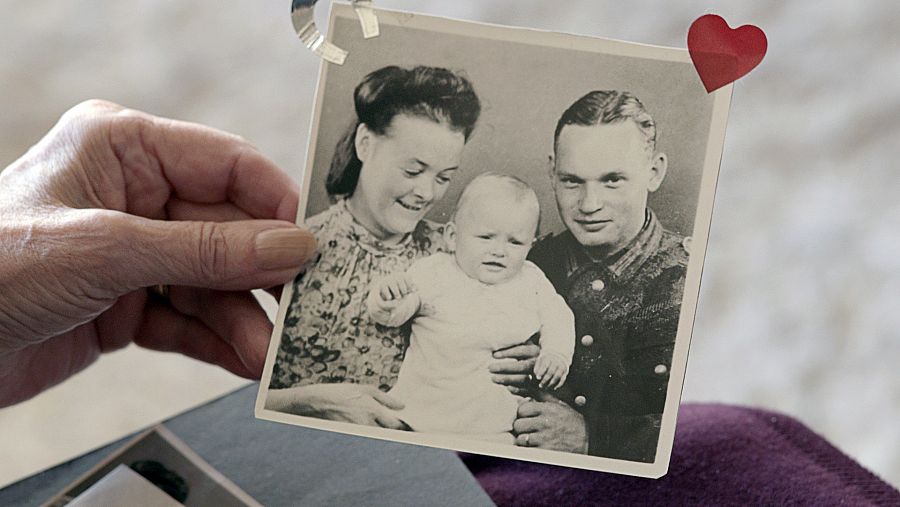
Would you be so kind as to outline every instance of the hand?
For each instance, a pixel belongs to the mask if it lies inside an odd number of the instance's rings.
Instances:
[[[373,283],[366,301],[369,315],[376,322],[384,326],[393,327],[401,326],[418,313],[421,308],[421,297],[405,273],[388,276]]]
[[[489,371],[494,374],[491,379],[496,383],[504,385],[513,393],[519,395],[526,395],[529,391],[529,381],[535,365],[535,361],[541,350],[539,346],[529,342],[493,352],[494,361],[489,367]]]
[[[584,419],[581,414],[553,396],[545,394],[541,396],[540,401],[525,401],[518,406],[518,416],[513,425],[513,431],[516,435],[515,445],[526,447],[535,447],[572,453],[586,454],[588,450],[588,438]]]
[[[542,352],[537,358],[534,369],[534,374],[539,381],[540,379],[539,388],[543,389],[548,388],[557,389],[565,383],[569,368],[567,363],[560,355],[552,353]]]
[[[38,144],[0,174],[0,408],[28,398],[85,368],[102,353],[134,343],[156,350],[178,352],[212,363],[249,378],[260,377],[272,325],[248,289],[272,287],[291,280],[314,251],[314,238],[293,224],[300,194],[291,179],[247,142],[235,136],[203,126],[159,118],[102,101],[89,101],[69,110]],[[173,285],[169,300],[149,297],[147,288],[160,284]]]
[[[374,304],[374,310],[389,314],[398,307],[405,298],[415,293],[415,288],[405,273],[390,275],[377,281],[371,289],[375,296],[372,300]]]
[[[378,284],[378,289],[380,296],[383,301],[398,301],[415,291],[415,287],[405,273],[391,275],[381,280]]]
[[[269,390],[266,401],[266,408],[270,410],[337,421],[403,430],[410,430],[409,426],[399,419],[395,411],[401,409],[405,406],[395,398],[370,385],[342,383],[343,384],[316,384],[283,389]]]

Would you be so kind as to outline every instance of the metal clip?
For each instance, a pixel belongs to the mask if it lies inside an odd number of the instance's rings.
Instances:
[[[314,7],[318,0],[292,0],[291,19],[297,35],[306,47],[327,61],[340,65],[343,64],[348,54],[346,51],[326,40],[316,26],[314,18]],[[368,39],[379,35],[379,26],[377,17],[373,9],[373,0],[353,0],[352,5],[360,21],[364,37]]]

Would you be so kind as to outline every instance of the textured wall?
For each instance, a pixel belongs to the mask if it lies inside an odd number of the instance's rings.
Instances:
[[[762,66],[736,85],[684,395],[687,400],[715,400],[772,407],[796,416],[888,480],[900,484],[900,376],[896,372],[900,354],[900,208],[898,204],[900,144],[900,37],[896,30],[900,4],[889,0],[868,3],[769,0],[753,2],[715,2],[715,9],[733,24],[756,23],[767,31],[771,49]],[[159,114],[206,123],[244,135],[297,177],[311,110],[317,63],[291,35],[287,2],[191,0],[59,0],[51,4],[0,0],[0,165],[6,165],[33,143],[66,108],[88,97],[102,97]],[[596,0],[556,2],[532,0],[382,0],[377,4],[469,19],[598,35],[682,47],[689,22],[710,9],[710,1],[636,1],[627,3]],[[20,436],[1,456],[29,454],[29,444],[45,438],[56,415],[34,421],[33,434]],[[79,411],[82,422],[102,412],[105,419],[118,417],[115,411],[67,398],[54,401],[55,413]],[[155,354],[149,363],[163,376],[169,374],[167,358]],[[0,420],[27,417],[15,408],[0,412]],[[165,406],[166,392],[147,398]],[[84,401],[96,399],[95,393],[83,391]],[[200,384],[185,374],[185,386]]]

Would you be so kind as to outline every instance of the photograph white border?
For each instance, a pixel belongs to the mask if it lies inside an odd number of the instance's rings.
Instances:
[[[666,474],[670,460],[688,353],[699,293],[703,264],[706,252],[715,192],[733,86],[729,84],[713,92],[712,116],[702,172],[697,210],[693,230],[693,246],[688,265],[684,291],[656,457],[652,464],[533,448],[526,448],[445,436],[394,430],[288,414],[266,409],[265,403],[286,315],[292,297],[293,283],[284,285],[255,406],[255,416],[260,419],[372,438],[520,460],[651,478],[658,478]],[[691,62],[688,50],[539,30],[465,21],[394,10],[376,9],[380,24],[406,27],[484,39],[539,45],[630,57],[687,63]],[[319,125],[322,112],[322,100],[330,64],[323,62],[320,67],[313,117],[310,129],[297,222],[302,225],[305,218]],[[355,13],[349,4],[334,2],[329,14],[328,33],[331,34],[337,17],[355,19]]]
[[[159,424],[140,433],[77,478],[46,502],[40,507],[51,507],[61,501],[66,494],[74,490],[95,476],[105,468],[119,460],[130,451],[141,444],[149,437],[154,434],[161,438],[164,442],[204,473],[208,479],[217,484],[248,507],[263,507],[262,505],[206,461],[183,441],[163,425]],[[92,484],[97,482],[103,477],[97,477]]]

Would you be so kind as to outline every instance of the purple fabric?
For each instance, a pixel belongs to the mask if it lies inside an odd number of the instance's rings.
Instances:
[[[685,404],[680,409],[669,472],[662,478],[654,480],[473,455],[463,455],[465,463],[495,502],[500,506],[623,505],[839,505],[900,505],[900,493],[796,420],[784,415],[762,410],[714,404]]]

